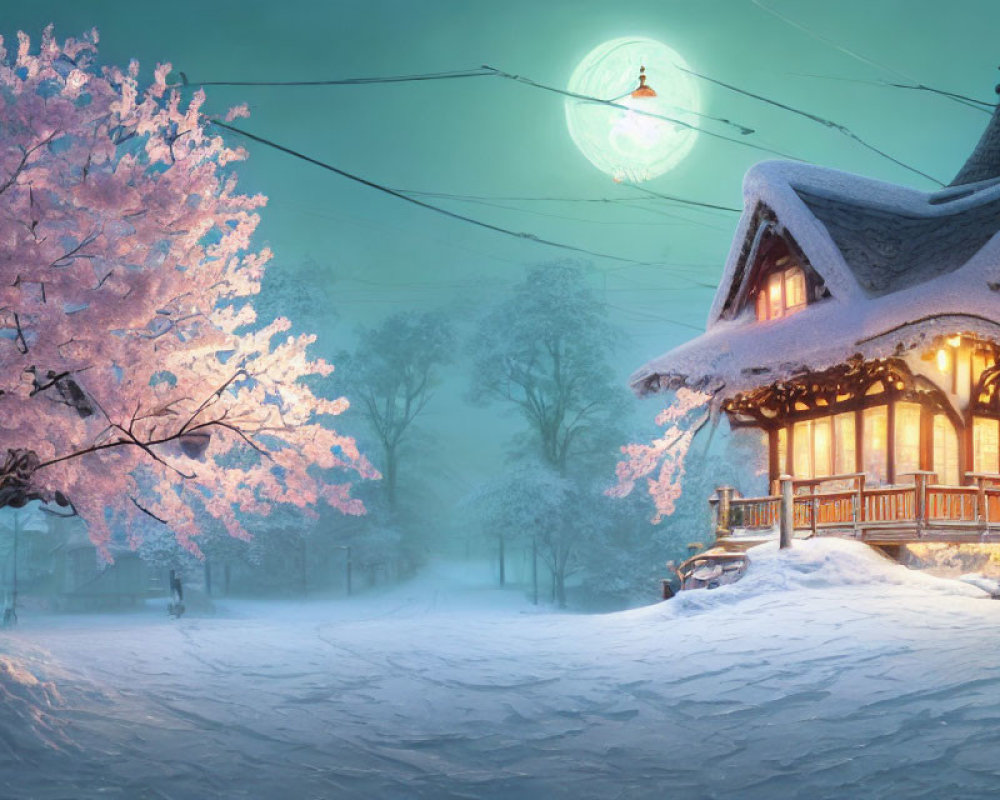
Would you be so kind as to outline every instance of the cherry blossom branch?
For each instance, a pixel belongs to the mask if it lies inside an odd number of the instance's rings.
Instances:
[[[159,463],[175,472],[181,477],[185,479],[192,479],[197,477],[196,473],[186,473],[168,462],[152,450],[152,446],[170,441],[173,438],[180,438],[180,435],[163,440],[160,442],[145,442],[141,441],[128,430],[119,424],[114,424],[113,427],[121,431],[127,438],[126,440],[118,440],[118,444],[134,443],[144,451],[152,458]]]
[[[170,524],[166,520],[158,516],[138,502],[135,497],[130,496],[129,498],[136,508],[153,519],[162,524],[166,525]]]
[[[185,473],[162,458],[152,448],[178,440],[195,430],[200,430],[214,426],[223,427],[236,433],[258,452],[266,453],[236,426],[223,421],[225,417],[192,425],[197,417],[216,400],[238,377],[248,375],[247,371],[241,368],[199,405],[178,430],[169,435],[141,440],[129,429],[118,423],[112,422],[107,413],[99,403],[95,402],[110,423],[110,428],[120,430],[124,437],[114,441],[97,444],[40,463],[36,469],[42,468],[97,452],[123,446],[137,446],[156,461],[172,470],[185,479],[197,478],[197,473]]]
[[[80,251],[94,242],[104,231],[98,231],[87,236],[75,247],[53,261],[49,266],[53,268],[64,268],[70,266],[73,260],[80,258],[90,259],[95,257],[90,254],[81,254]]]
[[[200,430],[210,427],[221,427],[231,431],[241,438],[247,445],[260,454],[273,461],[273,457],[267,450],[263,448],[251,439],[248,434],[233,424],[224,422],[220,419],[211,421],[199,424],[191,428],[189,432]]]
[[[249,375],[244,368],[240,368],[223,384],[202,402],[181,428],[179,432],[181,434],[187,431],[199,414],[219,399],[224,391],[241,376],[249,378]]]
[[[17,332],[15,339],[19,352],[23,355],[28,353],[28,346],[23,333],[18,312],[13,312],[14,319]]]
[[[7,180],[2,184],[0,184],[0,194],[2,194],[16,182],[17,178],[23,170],[32,154],[42,147],[50,143],[57,135],[60,131],[53,131],[49,135],[32,147],[25,150],[22,148],[23,154],[19,163]]]

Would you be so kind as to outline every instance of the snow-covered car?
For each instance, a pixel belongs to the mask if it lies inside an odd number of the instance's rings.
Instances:
[[[739,580],[746,571],[749,561],[748,556],[743,552],[718,549],[711,549],[686,559],[675,569],[680,582],[680,590],[704,588],[712,589]]]

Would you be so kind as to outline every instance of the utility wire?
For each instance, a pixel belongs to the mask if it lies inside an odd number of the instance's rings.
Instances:
[[[742,213],[743,209],[739,208],[723,206],[709,203],[688,200],[671,195],[660,193],[647,188],[638,184],[629,184],[630,187],[638,191],[651,197],[707,209],[738,213]]]
[[[907,83],[900,83],[878,82],[884,85],[896,88],[918,90],[938,94],[953,100],[963,105],[974,107],[986,106],[992,108],[991,104],[963,95],[927,86],[921,83],[911,76],[887,65],[877,62],[817,33],[803,24],[769,7],[760,0],[750,0],[760,9],[813,38],[866,65],[903,79]]]
[[[266,86],[285,87],[304,86],[308,87],[325,86],[381,84],[456,79],[478,77],[497,77],[512,80],[520,80],[520,76],[516,76],[484,65],[476,69],[395,76],[377,77],[364,77],[328,80],[306,81],[219,81],[193,82],[189,80],[184,72],[179,72],[184,86]],[[678,111],[722,124],[734,129],[742,135],[754,134],[754,129],[726,118],[714,116],[682,107],[674,106]],[[615,104],[630,93],[626,93],[611,100],[579,95],[580,99],[602,104]],[[677,124],[684,124],[671,118],[661,117]]]
[[[482,68],[477,69],[449,71],[433,73],[375,77],[362,77],[328,80],[304,81],[300,80],[292,81],[190,81],[184,72],[178,72],[184,86],[229,86],[233,87],[264,86],[286,87],[303,86],[310,87],[325,86],[379,84],[386,83],[397,83],[459,79],[477,77],[492,77],[492,73]]]
[[[787,73],[793,76],[851,83],[889,88],[894,88],[923,91],[943,96],[953,100],[962,105],[990,115],[996,107],[996,104],[981,100],[959,93],[915,83],[897,83],[878,80],[870,80],[851,78],[843,76],[824,75],[809,73]]]
[[[433,212],[514,238],[564,250],[625,263],[643,265],[649,263],[599,252],[542,238],[530,233],[517,231],[499,226],[471,217],[453,212],[441,207],[409,196],[399,191],[341,169],[318,159],[314,158],[265,138],[217,120],[209,119],[209,124],[225,129],[251,140],[260,143],[353,181]]]
[[[937,94],[954,100],[962,104],[976,109],[988,114],[991,114],[996,105],[957,93],[932,87],[922,84],[890,83],[885,83],[884,85],[894,88],[923,91]]]
[[[525,76],[512,74],[484,64],[483,69],[489,70],[497,76],[535,88],[590,103],[598,104],[632,113],[636,115],[663,120],[687,129],[702,133],[707,136],[799,162],[804,160],[783,152],[714,132],[669,116],[625,105],[612,100],[603,99],[574,92],[538,82]],[[752,129],[736,126],[744,133],[753,132]]]
[[[446,200],[490,207],[512,212],[593,225],[628,226],[655,226],[660,227],[668,223],[646,222],[631,220],[596,220],[567,215],[541,211],[534,208],[528,208],[507,204],[483,197],[453,195],[446,193],[416,192],[400,190],[404,194],[425,197],[435,197]],[[676,213],[668,213],[658,208],[640,205],[649,201],[641,198],[633,199],[623,198],[619,208],[625,208],[676,220],[684,224],[719,230],[721,228],[701,219],[692,219]]]
[[[526,77],[509,73],[484,64],[480,69],[383,77],[364,77],[330,80],[308,81],[190,81],[184,72],[179,72],[183,86],[266,86],[287,87],[302,86],[313,87],[322,86],[378,84],[485,77],[497,77],[587,102],[606,106],[665,121],[725,141],[793,160],[803,160],[785,153],[711,131],[675,118],[642,109],[630,107],[616,101],[572,92],[538,82]],[[684,113],[689,113],[727,125],[744,135],[755,133],[753,129],[720,117],[714,117],[690,110],[680,109]]]
[[[939,186],[945,186],[943,182],[895,158],[884,151],[867,142],[844,125],[755,93],[740,88],[733,85],[680,66],[674,65],[680,70],[708,82],[722,87],[734,92],[751,98],[803,117],[835,131],[855,141],[872,152],[911,172],[931,181]]]
[[[631,198],[586,198],[551,196],[500,196],[457,194],[403,189],[399,189],[402,193],[415,196],[428,197],[474,202],[482,201],[519,202],[552,202],[631,205],[636,201]],[[743,209],[712,204],[687,198],[653,192],[635,184],[625,184],[633,188],[638,188],[656,198],[688,206],[730,212],[741,213]]]
[[[534,209],[515,206],[489,200],[467,197],[461,198],[447,195],[443,195],[442,199],[478,205],[512,212],[593,225],[622,226],[650,226],[661,227],[665,224],[661,222],[643,222],[632,220],[597,220],[541,211]],[[714,227],[705,222],[687,219],[676,215],[671,216],[688,224],[699,225],[705,227]],[[655,209],[647,209],[637,205],[627,205],[628,208],[657,213]]]
[[[618,98],[610,100],[582,94],[539,82],[528,77],[507,72],[488,65],[483,65],[476,69],[394,76],[353,78],[313,81],[215,81],[193,82],[181,71],[182,85],[213,86],[276,86],[280,87],[309,86],[361,85],[458,79],[478,77],[498,77],[566,97],[622,110],[636,115],[659,119],[710,137],[795,161],[804,160],[781,151],[705,129],[676,118],[619,103]],[[685,68],[675,65],[677,69],[737,93],[804,117],[847,136],[869,150],[899,166],[943,187],[943,182],[897,159],[866,141],[843,125]],[[818,35],[807,28],[762,4],[759,0],[751,0],[757,6],[810,35],[870,65],[912,81],[909,76],[879,64]],[[698,114],[703,117],[737,129],[743,135],[754,133],[753,129],[724,118]],[[922,88],[928,91],[937,91],[921,85],[900,84],[899,88]],[[956,99],[953,93],[939,92]],[[681,109],[687,113],[698,113]]]
[[[858,53],[844,46],[833,40],[823,36],[799,22],[785,15],[766,5],[760,0],[751,0],[752,3],[762,10],[811,37],[864,64],[908,81],[916,82],[913,77]]]

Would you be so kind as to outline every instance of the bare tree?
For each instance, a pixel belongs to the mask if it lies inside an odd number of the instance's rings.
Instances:
[[[451,361],[453,337],[451,326],[439,312],[402,312],[390,316],[375,328],[362,329],[356,349],[351,353],[341,353],[338,357],[338,374],[348,386],[355,400],[355,408],[360,410],[380,449],[386,499],[390,509],[395,509],[401,450],[411,434],[414,421],[426,408],[437,380],[439,368]]]

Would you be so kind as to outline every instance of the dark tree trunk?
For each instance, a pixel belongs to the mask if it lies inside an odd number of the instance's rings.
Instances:
[[[385,472],[384,476],[386,492],[386,498],[390,509],[395,510],[396,506],[397,473],[398,461],[398,457],[395,445],[387,445],[385,449]]]
[[[538,587],[538,563],[537,540],[537,536],[533,534],[532,541],[532,572],[533,594],[533,604],[537,607],[539,598]]]
[[[503,535],[499,535],[499,583],[501,587],[505,587],[505,540]]]

